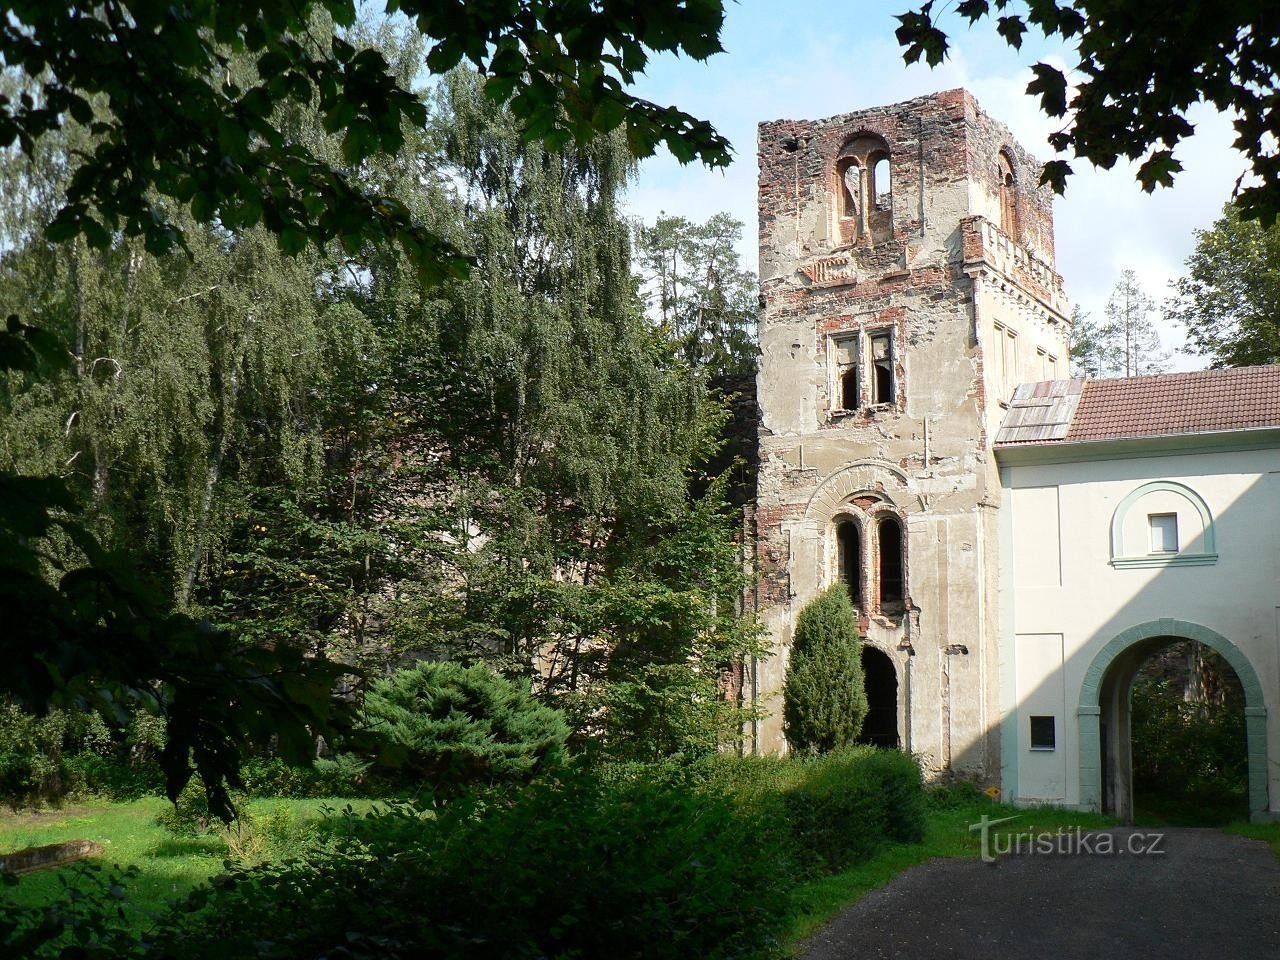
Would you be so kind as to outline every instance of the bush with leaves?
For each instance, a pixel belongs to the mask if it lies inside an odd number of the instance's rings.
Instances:
[[[455,662],[421,662],[371,684],[362,712],[367,729],[386,745],[385,758],[410,777],[428,782],[438,793],[449,794],[473,785],[523,781],[562,762],[569,731],[562,714],[534,700],[527,684],[502,677],[483,665],[464,666]]]
[[[1196,822],[1226,821],[1247,815],[1248,767],[1244,711],[1241,703],[1188,702],[1169,680],[1150,678],[1134,684],[1132,695],[1133,774],[1137,804],[1169,812],[1177,819],[1189,818]]]
[[[855,744],[868,709],[861,660],[861,644],[857,632],[856,613],[845,586],[838,583],[810,602],[801,612],[797,621],[784,688],[784,730],[791,749],[800,752],[826,752]]]
[[[741,810],[728,793],[639,776],[609,781],[578,768],[522,788],[459,801],[431,822],[407,806],[356,821],[347,834],[317,842],[301,860],[239,870],[202,889],[164,921],[153,938],[153,956],[190,958],[331,956],[444,958],[583,957],[660,960],[755,957],[775,948],[788,898],[786,859],[775,832],[760,814]]]

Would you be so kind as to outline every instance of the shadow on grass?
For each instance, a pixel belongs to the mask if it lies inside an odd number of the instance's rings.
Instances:
[[[225,854],[226,850],[225,844],[217,837],[176,837],[162,840],[146,851],[146,855],[157,859],[208,856],[213,857]]]

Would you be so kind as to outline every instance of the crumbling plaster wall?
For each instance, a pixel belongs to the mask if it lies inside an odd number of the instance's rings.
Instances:
[[[1038,193],[1020,200],[1019,217],[1032,246],[1015,249],[986,220],[998,198],[995,156],[1004,147],[1022,182],[1038,181],[1038,166],[962,89],[818,121],[777,121],[760,126],[760,261],[764,310],[760,330],[760,468],[756,515],[760,613],[775,643],[775,654],[759,665],[758,686],[770,715],[760,727],[759,748],[771,752],[784,749],[780,698],[795,615],[836,576],[833,516],[862,492],[892,503],[905,521],[907,588],[904,609],[883,614],[863,608],[861,628],[869,642],[890,655],[899,674],[899,730],[905,748],[922,756],[927,766],[993,778],[998,774],[997,478],[989,446],[995,411],[983,373],[982,344],[1003,314],[1031,341],[1052,344],[1066,362],[1060,324],[1061,284],[1052,270],[1051,203]],[[892,154],[892,236],[874,242],[841,224],[835,161],[845,143],[862,136],[881,137]],[[893,330],[896,403],[837,411],[830,357],[831,335]]]

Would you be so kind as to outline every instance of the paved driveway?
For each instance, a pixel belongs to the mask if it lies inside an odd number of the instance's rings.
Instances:
[[[805,944],[802,960],[869,960],[873,958],[941,958],[971,960],[1162,960],[1280,960],[1280,863],[1264,843],[1205,829],[1121,830],[1103,831],[1118,852],[1085,854],[1010,854],[989,865],[978,860],[939,860],[913,869],[865,898]],[[1154,832],[1164,833],[1160,854],[1132,855],[1129,844],[1146,849]]]

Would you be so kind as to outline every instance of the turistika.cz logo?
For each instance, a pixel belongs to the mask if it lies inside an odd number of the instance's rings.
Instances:
[[[1020,815],[992,819],[984,814],[979,822],[969,825],[969,832],[980,832],[980,857],[983,862],[994,863],[998,857],[1007,855],[1102,856],[1132,855],[1137,856],[1159,856],[1164,854],[1165,835],[1161,832],[1143,832],[1135,831],[1122,833],[1087,831],[1078,826],[1053,830],[1037,831],[1033,826],[1017,831],[999,831],[994,828],[1018,819]]]

